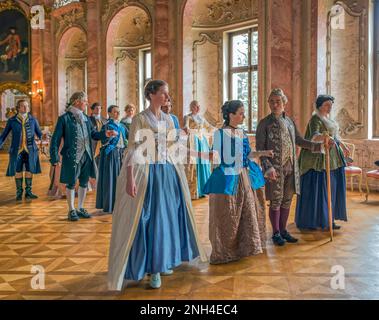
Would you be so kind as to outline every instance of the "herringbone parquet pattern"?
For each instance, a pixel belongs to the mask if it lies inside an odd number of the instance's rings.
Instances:
[[[150,291],[147,280],[130,285],[126,290],[119,294],[108,292],[106,288],[107,256],[111,229],[111,216],[98,214],[94,208],[95,196],[93,192],[89,194],[86,204],[90,212],[95,213],[92,219],[71,223],[66,220],[66,200],[51,200],[46,195],[49,182],[48,177],[48,163],[43,159],[43,174],[36,177],[33,191],[41,197],[37,201],[16,203],[14,199],[14,180],[5,176],[8,157],[5,153],[0,156],[0,299],[7,299],[358,299],[362,298],[379,299],[379,195],[372,195],[369,205],[363,202],[364,197],[356,193],[348,193],[349,222],[342,224],[343,230],[336,232],[334,243],[328,242],[328,233],[316,232],[301,233],[291,224],[290,231],[300,239],[299,243],[281,248],[273,247],[270,240],[264,254],[226,265],[212,266],[208,264],[194,265],[184,265],[176,269],[173,276],[163,278],[162,289]],[[210,247],[208,239],[208,205],[207,199],[194,202],[197,215],[197,221],[203,242],[209,255]],[[331,268],[336,265],[344,266],[345,275],[345,290],[335,290],[331,288]],[[32,266],[43,266],[46,273],[45,290],[33,290],[31,286]],[[293,222],[293,211],[289,221]]]

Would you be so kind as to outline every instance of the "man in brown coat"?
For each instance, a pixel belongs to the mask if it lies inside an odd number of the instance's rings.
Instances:
[[[256,147],[257,151],[270,150],[274,150],[274,158],[261,157],[262,165],[266,180],[266,199],[270,201],[270,208],[269,215],[273,230],[273,235],[272,239],[275,245],[283,246],[285,242],[294,243],[298,240],[291,236],[287,230],[287,223],[292,200],[294,193],[299,194],[300,186],[299,169],[296,152],[296,146],[316,152],[321,152],[321,143],[317,143],[304,139],[299,133],[293,120],[285,114],[284,108],[288,101],[287,97],[281,89],[273,89],[270,95],[268,101],[272,113],[259,122],[256,134]]]

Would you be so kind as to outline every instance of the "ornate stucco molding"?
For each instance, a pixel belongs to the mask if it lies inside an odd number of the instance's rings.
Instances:
[[[258,16],[258,0],[214,0],[214,1],[203,4],[204,7],[202,8],[200,13],[194,19],[193,23],[193,27],[197,28],[218,27],[225,26],[229,24],[233,24],[241,22],[248,20],[256,19]]]
[[[54,19],[53,27],[54,33],[59,40],[66,30],[72,27],[77,27],[81,29],[86,33],[87,27],[87,21],[85,12],[86,12],[85,4],[81,2],[74,2],[65,6],[64,6],[52,11],[52,15]]]
[[[192,85],[193,91],[192,90],[193,101],[198,99],[197,87],[198,65],[198,48],[208,42],[216,46],[217,46],[217,54],[218,58],[216,64],[217,62],[218,78],[218,100],[215,104],[219,105],[222,99],[223,81],[223,58],[222,33],[216,32],[200,32],[198,40],[194,41],[193,46],[193,81]],[[205,113],[206,118],[214,125],[220,122],[220,115],[218,114],[216,119],[207,109]]]
[[[116,59],[115,62],[115,90],[116,104],[118,105],[120,102],[120,74],[121,76],[120,68],[120,64],[127,59],[130,59],[135,65],[136,70],[139,71],[138,52],[137,50],[133,50],[123,49],[124,50],[120,50],[119,55]],[[139,73],[137,71],[135,74],[135,79],[136,96],[138,102],[139,90],[139,76],[138,78]]]
[[[332,74],[332,19],[337,12],[339,6],[350,16],[358,19],[359,29],[359,68],[356,70],[359,78],[358,83],[358,104],[357,108],[358,112],[358,119],[354,119],[346,108],[341,108],[336,117],[337,120],[341,128],[341,134],[345,137],[366,138],[364,133],[363,133],[367,119],[364,118],[368,107],[367,103],[368,99],[367,94],[367,80],[368,70],[367,51],[368,43],[366,27],[367,23],[367,12],[365,8],[360,5],[355,1],[345,0],[347,1],[336,1],[332,9],[328,14],[327,27],[327,66],[326,70],[327,80],[326,86],[328,94],[331,94],[332,88],[331,78]]]

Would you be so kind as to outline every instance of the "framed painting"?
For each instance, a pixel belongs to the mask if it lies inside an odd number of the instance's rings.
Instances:
[[[0,93],[7,89],[16,89],[27,94],[30,89],[31,66],[30,33],[30,26],[28,17],[25,16],[24,12],[11,1],[5,1],[0,4],[0,67]]]

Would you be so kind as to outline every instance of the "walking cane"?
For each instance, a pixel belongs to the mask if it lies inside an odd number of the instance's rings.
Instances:
[[[331,196],[331,187],[330,166],[330,151],[329,146],[330,136],[326,133],[324,133],[325,137],[325,143],[326,161],[326,165],[327,185],[327,192],[328,212],[329,223],[330,235],[330,240],[333,241],[333,222]]]

